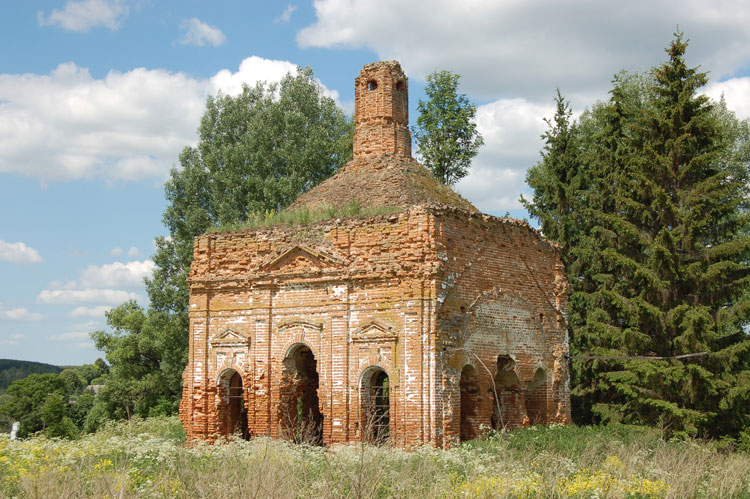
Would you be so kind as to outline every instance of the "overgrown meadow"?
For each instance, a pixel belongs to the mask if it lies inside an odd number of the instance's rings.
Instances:
[[[7,497],[205,497],[216,498],[257,497],[443,497],[447,498],[500,497],[750,497],[750,456],[710,442],[686,441],[664,442],[656,429],[615,425],[605,427],[543,426],[490,435],[445,451],[426,446],[408,451],[387,447],[348,445],[325,449],[263,438],[186,446],[179,419],[163,417],[109,424],[96,433],[71,441],[36,437],[16,442],[0,436],[0,495]]]

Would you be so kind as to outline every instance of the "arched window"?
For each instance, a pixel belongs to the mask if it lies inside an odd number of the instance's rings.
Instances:
[[[245,405],[243,383],[241,375],[235,369],[228,369],[222,373],[219,381],[221,401],[220,418],[226,436],[235,434],[240,435],[245,439],[249,438],[247,412]]]
[[[374,366],[367,369],[363,374],[361,385],[362,415],[361,427],[363,440],[377,444],[386,443],[390,437],[390,383],[388,374],[381,368]]]

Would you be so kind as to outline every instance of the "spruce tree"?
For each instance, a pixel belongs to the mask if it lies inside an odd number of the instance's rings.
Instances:
[[[533,218],[538,218],[543,234],[549,238],[561,243],[563,263],[567,265],[570,263],[568,256],[569,250],[576,245],[580,220],[579,215],[582,207],[576,194],[583,191],[585,178],[581,173],[579,165],[575,124],[571,121],[572,113],[569,102],[565,100],[558,87],[555,98],[556,113],[552,119],[544,119],[549,128],[542,136],[545,143],[542,154],[542,160],[527,172],[526,182],[535,189],[531,202],[521,197],[521,202]]]
[[[735,434],[750,423],[750,338],[744,328],[750,317],[748,297],[750,242],[747,217],[748,127],[730,116],[722,105],[713,104],[698,91],[707,81],[706,74],[687,66],[684,59],[687,44],[678,33],[667,50],[669,60],[654,70],[649,78],[616,77],[610,100],[587,113],[576,127],[579,142],[578,167],[588,184],[571,192],[579,201],[581,221],[569,252],[568,276],[571,283],[570,320],[573,353],[628,359],[580,359],[573,362],[578,415],[594,421],[620,421],[661,426],[669,434]],[[706,353],[695,357],[674,357]]]

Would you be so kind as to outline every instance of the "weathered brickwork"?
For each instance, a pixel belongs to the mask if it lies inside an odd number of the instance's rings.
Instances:
[[[367,64],[355,80],[355,121],[354,158],[370,158],[390,154],[405,157],[411,157],[411,137],[408,125],[408,81],[397,61]]]
[[[480,435],[484,428],[570,420],[565,325],[567,286],[557,249],[525,223],[479,214],[469,203],[415,170],[407,148],[389,146],[402,140],[393,122],[408,126],[406,80],[397,62],[366,65],[356,82],[357,118],[354,159],[342,172],[301,198],[296,207],[343,203],[347,178],[357,185],[355,199],[397,206],[398,213],[326,221],[305,227],[274,227],[238,232],[207,234],[196,239],[190,281],[190,357],[185,373],[180,415],[189,439],[222,437],[240,430],[244,434],[307,439],[332,444],[363,439],[387,439],[404,447],[429,442],[441,446]],[[360,119],[363,113],[391,119],[383,121]],[[372,123],[380,123],[380,133],[371,133]]]

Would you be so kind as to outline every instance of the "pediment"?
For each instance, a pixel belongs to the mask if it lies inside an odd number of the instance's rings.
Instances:
[[[227,329],[222,332],[215,334],[210,340],[211,347],[248,347],[250,344],[250,337],[242,333],[229,329]]]
[[[375,319],[364,323],[356,330],[351,334],[351,342],[375,342],[396,341],[398,338],[398,334],[395,330],[395,327],[385,322]]]
[[[299,271],[314,271],[340,267],[344,263],[342,259],[329,253],[314,249],[306,245],[298,244],[284,248],[260,266],[260,270],[269,271],[287,270],[296,272]]]
[[[324,325],[320,323],[315,323],[311,321],[300,318],[292,318],[283,322],[278,325],[278,330],[281,332],[296,327],[301,327],[304,329],[312,329],[318,331],[322,331]]]

